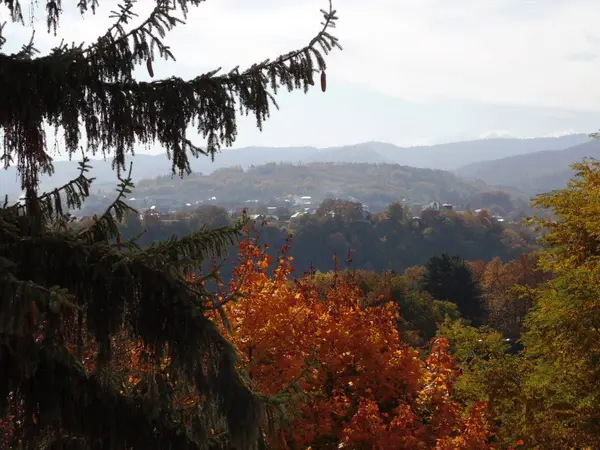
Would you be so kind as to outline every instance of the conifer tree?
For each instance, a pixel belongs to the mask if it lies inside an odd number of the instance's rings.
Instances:
[[[154,0],[154,11],[137,26],[130,25],[135,19],[135,0],[123,0],[108,31],[90,45],[61,45],[46,55],[39,55],[32,41],[15,54],[1,53],[6,40],[0,32],[0,126],[3,165],[16,167],[26,201],[0,208],[0,418],[10,407],[20,412],[12,420],[19,425],[19,448],[181,449],[225,448],[250,449],[260,444],[266,418],[273,418],[274,399],[256,396],[237,364],[235,350],[207,315],[220,307],[231,298],[218,299],[198,283],[190,284],[185,277],[210,254],[219,255],[238,237],[239,227],[205,230],[143,250],[133,241],[121,242],[116,223],[132,210],[124,201],[133,186],[127,159],[137,145],[157,143],[166,149],[175,175],[190,172],[189,157],[214,156],[223,145],[232,146],[237,134],[236,113],[254,114],[259,129],[268,116],[279,88],[308,90],[320,72],[321,89],[325,90],[325,55],[340,44],[330,32],[337,18],[331,4],[325,11],[321,30],[304,48],[251,66],[248,70],[212,71],[187,81],[176,77],[148,82],[135,81],[132,70],[144,63],[152,76],[154,58],[174,59],[163,39],[167,32],[183,22],[189,7],[200,5],[204,0]],[[62,144],[70,156],[83,149],[84,154],[111,156],[121,179],[115,202],[87,228],[74,233],[67,209],[79,207],[90,191],[89,161],[85,155],[76,179],[48,193],[38,193],[40,175],[54,172],[44,127],[48,125],[61,130]],[[146,355],[147,376],[138,392],[125,394],[114,368],[114,356],[121,338],[141,343]],[[200,401],[190,417],[179,414],[170,388],[190,390]],[[62,11],[61,0],[45,0],[47,31],[57,34]],[[17,0],[0,0],[0,5],[7,7],[14,22],[24,22],[24,6]],[[100,0],[77,0],[81,14],[95,13]],[[205,149],[192,142],[186,131],[192,123],[206,142]],[[83,348],[95,347],[91,371]]]
[[[435,256],[429,259],[425,266],[425,270],[421,282],[422,288],[438,300],[450,301],[456,304],[461,315],[476,324],[481,323],[485,315],[485,309],[482,301],[480,289],[470,269],[464,260],[457,256],[451,257],[445,253],[440,256]]]

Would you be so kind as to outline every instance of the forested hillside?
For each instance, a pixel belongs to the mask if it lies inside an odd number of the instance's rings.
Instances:
[[[133,189],[129,202],[131,206],[142,211],[152,208],[156,212],[164,213],[189,212],[200,206],[220,206],[230,210],[248,209],[249,213],[254,212],[265,214],[272,209],[273,214],[277,209],[285,217],[300,212],[314,212],[323,200],[337,198],[361,203],[366,211],[376,213],[385,210],[390,203],[398,201],[410,207],[413,215],[419,215],[422,209],[435,202],[440,207],[444,204],[457,211],[485,209],[508,220],[517,221],[533,212],[526,201],[480,182],[462,179],[449,172],[400,166],[392,164],[357,164],[317,163],[305,165],[279,164],[273,163],[244,170],[240,167],[217,170],[210,175],[194,174],[181,178],[168,176],[143,180]],[[102,212],[110,203],[112,190],[103,187],[91,195],[81,209],[72,212],[79,217],[88,216]]]
[[[309,196],[315,201],[319,202],[327,198],[352,198],[380,210],[393,201],[402,201],[422,205],[435,201],[452,204],[458,207],[477,209],[487,205],[482,205],[480,199],[485,194],[496,195],[498,190],[490,187],[481,182],[463,180],[450,172],[401,166],[393,164],[358,164],[316,163],[304,165],[280,164],[273,163],[244,170],[240,167],[221,169],[209,175],[193,174],[183,179],[168,177],[140,180],[132,194],[137,198],[149,198],[153,200],[167,199],[175,202],[195,204],[215,197],[217,204],[223,204],[256,200],[266,202],[279,198]],[[515,206],[508,199],[508,213],[522,205],[518,202]]]
[[[282,197],[292,194],[310,196],[323,199],[332,196],[353,196],[365,202],[383,202],[387,203],[405,198],[426,203],[436,200],[444,199],[449,202],[459,203],[477,193],[486,190],[486,186],[482,183],[464,181],[448,172],[414,168],[387,164],[311,164],[305,165],[277,164],[273,163],[244,170],[240,167],[219,170],[207,176],[197,175],[179,179],[165,177],[154,180],[142,180],[136,185],[135,195],[157,197],[168,195],[176,195],[186,199],[201,200],[216,196],[219,201],[228,201]]]

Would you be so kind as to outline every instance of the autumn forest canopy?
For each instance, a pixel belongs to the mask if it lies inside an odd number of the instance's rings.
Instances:
[[[241,69],[208,72],[191,79],[154,79],[155,59],[174,60],[167,43],[170,29],[184,25],[189,8],[202,6],[203,0],[154,1],[149,17],[136,17],[136,1],[125,0],[113,15],[114,25],[94,42],[80,46],[63,44],[44,55],[36,51],[34,39],[13,55],[2,51],[9,38],[0,31],[0,131],[4,167],[16,169],[25,198],[0,207],[0,449],[148,450],[157,449],[239,450],[268,449],[600,449],[600,337],[597,319],[600,315],[600,162],[588,158],[575,165],[568,186],[533,198],[529,218],[503,218],[505,194],[485,192],[468,193],[449,176],[443,180],[398,166],[369,169],[354,167],[366,181],[379,170],[393,171],[396,182],[376,213],[367,211],[361,202],[325,195],[311,213],[292,215],[290,209],[228,211],[216,205],[204,205],[167,217],[134,209],[131,155],[142,144],[158,144],[166,150],[173,176],[190,191],[207,180],[190,175],[190,158],[219,158],[219,149],[235,144],[239,114],[253,114],[259,127],[270,117],[280,91],[317,89],[327,95],[327,55],[342,48],[333,33],[338,16],[331,2],[324,1],[321,24],[304,47]],[[93,191],[89,156],[97,154],[112,159],[120,184],[102,212],[77,222],[69,212],[82,207]],[[441,187],[469,205],[462,211],[437,205],[414,212],[400,196],[412,191],[410,176],[429,189],[432,200]],[[53,140],[70,155],[84,154],[76,178],[45,193],[40,188],[40,178],[53,175]],[[78,0],[77,4],[47,0],[36,13],[45,15],[48,32],[58,34],[65,25],[62,6],[78,7],[82,15],[94,14],[102,0]],[[233,168],[216,174],[229,191],[259,190],[256,171],[240,181]],[[33,25],[24,0],[1,0],[13,24]],[[273,165],[253,170],[272,171],[271,189],[279,189],[296,169]],[[137,81],[132,73],[140,65],[149,72],[150,82]],[[165,178],[136,188],[162,190]],[[383,192],[376,179],[359,192]],[[323,193],[335,185],[335,174],[324,184]]]

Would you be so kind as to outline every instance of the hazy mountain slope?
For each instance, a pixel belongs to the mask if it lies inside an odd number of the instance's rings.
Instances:
[[[337,156],[336,161],[351,162],[392,162],[407,166],[446,170],[455,170],[462,166],[476,162],[547,150],[560,150],[589,141],[589,137],[584,134],[577,134],[553,138],[537,138],[527,139],[505,138],[486,139],[415,147],[399,147],[392,144],[380,142],[368,142],[320,150],[319,152],[328,152]],[[307,158],[304,162],[311,162]]]
[[[543,192],[564,187],[574,172],[568,166],[586,157],[600,158],[600,141],[593,140],[586,143],[578,145],[562,150],[536,152],[522,155],[477,163],[465,166],[455,171],[458,175],[470,178],[482,180],[488,184],[503,187],[507,186],[518,189],[528,194]]]
[[[544,150],[557,150],[566,148],[590,140],[586,135],[574,135],[555,138],[514,139],[513,138],[487,139],[428,146],[402,148],[389,143],[373,142],[319,149],[314,147],[283,147],[279,148],[257,147],[250,147],[235,149],[225,149],[215,157],[214,163],[207,157],[191,160],[192,171],[208,174],[218,169],[235,166],[246,168],[273,162],[309,163],[317,162],[364,163],[396,163],[405,166],[447,170],[454,170],[471,163]],[[134,158],[133,179],[137,180],[155,177],[170,173],[170,164],[165,155],[146,155],[138,153]],[[63,184],[77,173],[77,162],[57,161],[55,164],[56,172],[50,181],[47,177],[42,180],[42,189],[49,189]],[[116,175],[112,170],[110,161],[93,160],[92,176],[97,177],[96,186],[116,183]],[[0,170],[0,194],[12,197],[18,195],[20,191],[15,171],[11,168],[7,170]]]
[[[553,138],[541,138],[523,139],[503,138],[487,139],[443,144],[427,147],[421,147],[409,148],[398,157],[394,158],[390,153],[381,151],[382,155],[402,164],[419,167],[427,167],[448,170],[455,170],[463,166],[480,161],[490,160],[524,154],[547,150],[562,150],[591,140],[587,135],[579,134]]]
[[[132,174],[135,180],[144,177],[154,177],[162,175],[169,170],[169,164],[165,157],[158,157],[150,155],[138,154],[132,159],[135,162]],[[55,172],[51,177],[45,176],[41,178],[41,190],[46,191],[62,185],[74,178],[78,175],[78,163],[76,159],[72,161],[56,161],[54,164],[55,168]],[[118,182],[117,174],[112,168],[112,159],[106,161],[102,160],[93,160],[89,163],[93,166],[89,176],[95,177],[94,187],[97,188],[100,186],[108,184],[115,186]],[[15,168],[12,167],[7,170],[0,170],[0,193],[2,196],[7,195],[11,198],[18,195],[21,191]]]
[[[246,168],[252,165],[259,165],[274,161],[281,162],[323,161],[344,160],[343,155],[337,157],[327,156],[327,152],[311,147],[270,148],[266,147],[248,147],[237,149],[225,149],[215,156],[214,163],[209,157],[191,158],[191,164],[193,172],[210,173],[218,169],[240,165]],[[157,177],[170,173],[170,163],[165,154],[156,155],[138,154],[129,159],[134,162],[132,175],[134,180]],[[63,184],[77,175],[77,160],[72,161],[55,161],[55,173],[51,178],[43,177],[41,181],[42,190],[47,190]],[[111,166],[112,159],[108,158],[108,160],[96,159],[91,160],[92,169],[89,174],[96,178],[95,186],[117,183],[117,177]],[[10,167],[8,170],[0,170],[0,194],[12,197],[19,194],[20,190],[15,169]]]

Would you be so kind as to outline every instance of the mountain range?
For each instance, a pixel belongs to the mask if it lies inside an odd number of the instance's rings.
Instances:
[[[194,172],[208,174],[220,169],[234,166],[247,168],[273,162],[285,162],[297,164],[320,163],[390,163],[413,167],[450,171],[462,177],[480,180],[491,186],[499,187],[514,195],[530,196],[538,192],[563,186],[572,173],[568,166],[586,156],[599,155],[600,142],[592,140],[585,134],[574,134],[566,136],[522,139],[512,138],[495,138],[417,147],[399,147],[392,144],[380,142],[369,142],[329,148],[303,147],[249,147],[224,150],[216,155],[214,163],[208,158],[193,159],[191,163]],[[170,166],[165,154],[151,155],[137,153],[133,160],[133,180],[153,178],[168,174]],[[55,161],[55,175],[42,179],[42,191],[63,184],[77,174],[76,161]],[[91,160],[93,168],[90,174],[96,178],[95,187],[114,186],[117,180],[109,160]],[[15,169],[0,170],[0,194],[14,198],[20,191]]]
[[[561,150],[549,150],[530,153],[488,161],[484,161],[471,164],[462,167],[454,172],[460,176],[473,179],[483,180],[488,184],[500,187],[508,191],[518,191],[526,195],[534,195],[540,192],[546,192],[564,187],[574,172],[569,166],[573,163],[588,157],[600,158],[600,140],[592,140],[591,141]]]

